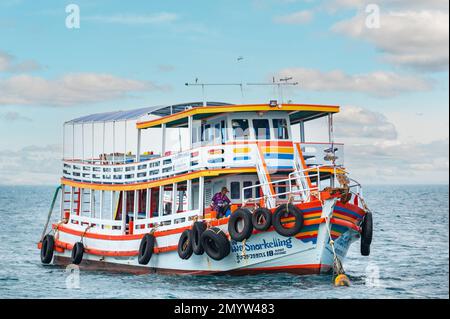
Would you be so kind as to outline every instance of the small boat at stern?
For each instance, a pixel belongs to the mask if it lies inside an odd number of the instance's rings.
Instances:
[[[107,269],[140,273],[152,272],[184,274],[253,274],[267,272],[288,272],[298,274],[319,274],[340,270],[351,243],[359,241],[362,256],[369,256],[372,237],[372,215],[364,202],[361,185],[350,177],[344,165],[344,145],[333,140],[333,115],[340,111],[338,106],[324,105],[284,104],[272,101],[267,104],[239,105],[215,102],[198,102],[88,115],[64,123],[64,144],[61,182],[55,192],[48,218],[38,245],[42,263],[64,265],[73,264],[92,269]],[[308,123],[322,120],[329,139],[321,142],[306,141]]]

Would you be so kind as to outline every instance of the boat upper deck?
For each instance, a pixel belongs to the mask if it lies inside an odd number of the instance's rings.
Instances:
[[[64,159],[63,176],[64,180],[82,183],[106,185],[118,185],[133,184],[135,188],[140,183],[166,183],[173,182],[173,178],[184,179],[195,178],[202,174],[210,175],[232,173],[256,173],[255,165],[261,157],[268,170],[284,170],[291,171],[294,167],[294,157],[301,158],[305,166],[343,165],[343,145],[330,140],[323,143],[299,141],[294,140],[291,126],[299,123],[301,132],[305,122],[332,115],[340,111],[338,106],[297,104],[262,104],[236,105],[219,102],[210,102],[206,103],[196,102],[166,106],[158,106],[126,111],[102,113],[85,116],[66,122],[64,130]],[[179,149],[174,150],[173,143],[179,142]]]

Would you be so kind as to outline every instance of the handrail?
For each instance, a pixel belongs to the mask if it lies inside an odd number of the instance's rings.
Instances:
[[[41,236],[40,242],[44,241],[43,240],[49,224],[50,222],[51,216],[53,212],[54,206],[59,192],[62,188],[62,186],[60,184],[56,189],[54,193],[53,197],[49,211],[47,218],[47,220]]]

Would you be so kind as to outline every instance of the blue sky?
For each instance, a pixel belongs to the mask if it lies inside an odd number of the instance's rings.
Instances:
[[[201,90],[187,87],[183,84],[196,78],[206,82],[261,82],[283,75],[293,75],[300,83],[300,88],[287,92],[288,98],[298,103],[337,104],[352,112],[343,113],[342,123],[366,131],[380,126],[379,134],[367,136],[343,133],[342,140],[348,144],[357,144],[359,151],[349,149],[346,159],[373,152],[373,144],[380,148],[385,169],[349,160],[361,178],[373,182],[373,176],[380,176],[379,183],[447,183],[448,157],[448,0],[421,1],[379,0],[381,28],[367,31],[358,24],[365,16],[366,1],[346,0],[315,1],[283,0],[221,1],[45,1],[4,0],[0,4],[0,171],[5,183],[52,182],[57,175],[51,167],[41,174],[34,171],[20,177],[13,173],[18,167],[7,163],[9,158],[34,150],[29,156],[35,165],[54,154],[61,143],[62,122],[78,116],[103,111],[137,108],[143,106],[201,100]],[[242,102],[238,88],[208,88],[207,95],[210,100],[233,102]],[[245,90],[245,102],[266,102],[273,97],[273,91],[266,87],[250,87]],[[71,3],[79,5],[81,21],[79,29],[67,29],[65,6]],[[437,161],[424,163],[428,150],[438,157]],[[395,130],[395,136],[383,136],[385,126]],[[415,153],[422,154],[413,162],[407,157]],[[367,174],[368,166],[373,172]],[[399,169],[401,174],[392,173]]]

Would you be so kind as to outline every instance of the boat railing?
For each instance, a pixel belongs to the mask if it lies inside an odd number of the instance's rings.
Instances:
[[[212,169],[231,168],[254,167],[257,160],[257,141],[247,141],[241,144],[226,144],[202,146],[185,151],[138,162],[126,163],[109,163],[86,161],[63,160],[63,177],[75,181],[100,184],[127,184],[153,181],[185,173],[189,171]],[[304,158],[308,167],[320,159],[321,165],[330,164],[329,153],[325,152],[333,145],[343,153],[342,144],[318,143],[311,144],[301,143]],[[334,165],[342,165],[343,156],[338,156]],[[277,143],[267,142],[270,146]],[[339,155],[339,151],[334,152]]]
[[[121,220],[116,220],[97,218],[90,217],[73,214],[70,214],[68,222],[74,230],[85,231],[89,226],[89,229],[97,233],[111,235],[121,235],[123,232],[122,226],[123,227]]]
[[[279,189],[283,189],[286,191],[281,191],[275,192],[271,195],[267,195],[256,197],[246,199],[246,204],[254,202],[257,203],[262,200],[266,202],[269,198],[273,198],[275,202],[288,200],[294,202],[310,202],[313,194],[319,200],[321,195],[320,192],[321,187],[320,184],[320,167],[306,168],[303,172],[309,172],[308,175],[309,178],[317,177],[318,182],[317,186],[313,186],[305,188],[300,187],[297,183],[297,176],[292,173],[285,179],[273,181],[266,183],[262,183],[242,188],[241,193],[241,198],[246,198],[245,195],[249,190],[262,188],[264,186],[268,186]],[[295,185],[291,182],[295,181]]]
[[[192,210],[166,215],[142,219],[136,219],[133,224],[133,233],[138,234],[149,233],[151,230],[155,229],[159,231],[169,230],[170,229],[191,226],[195,219],[201,216],[200,210]]]
[[[255,160],[253,154],[256,147],[256,143],[250,143],[245,145],[245,154],[241,156],[235,151],[243,146],[229,145],[220,145],[202,146],[191,150],[173,154],[145,161],[125,164],[96,164],[73,161],[63,161],[63,177],[69,179],[82,182],[105,184],[123,184],[145,182],[165,178],[194,170],[243,167],[254,167]]]
[[[302,150],[302,154],[305,161],[305,165],[308,167],[313,167],[325,165],[344,165],[344,144],[340,143],[322,142],[301,142],[300,145]]]

